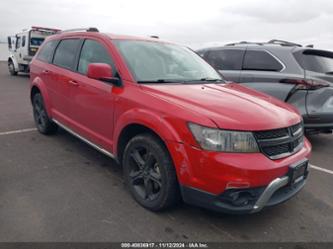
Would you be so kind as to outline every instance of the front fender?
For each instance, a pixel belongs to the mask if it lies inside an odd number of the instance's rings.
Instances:
[[[117,121],[115,125],[114,134],[114,138],[115,144],[114,151],[117,155],[117,142],[123,129],[129,125],[136,124],[144,126],[152,130],[157,134],[158,134],[163,141],[183,142],[179,134],[170,122],[166,118],[146,109],[134,108],[127,111],[117,118]]]
[[[8,61],[11,60],[13,62],[16,73],[17,72],[19,71],[19,66],[17,60],[16,61],[15,56],[12,55],[14,54],[10,54],[9,59],[8,57]]]
[[[52,113],[51,109],[52,107],[50,98],[47,91],[45,83],[43,82],[41,78],[37,77],[35,78],[34,78],[31,84],[31,91],[30,96],[32,96],[32,91],[34,87],[37,87],[39,91],[40,91],[43,98],[45,109],[46,107],[46,111],[49,117],[52,118]]]

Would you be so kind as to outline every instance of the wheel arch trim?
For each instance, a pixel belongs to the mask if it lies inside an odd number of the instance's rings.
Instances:
[[[42,80],[38,77],[36,77],[32,82],[30,92],[30,98],[32,103],[33,92],[35,88],[36,89],[37,88],[41,94],[43,98],[44,105],[47,113],[50,118],[52,118],[51,105],[49,96],[45,85]]]
[[[18,72],[19,70],[19,66],[17,61],[13,55],[10,55],[8,58],[7,62],[9,63],[9,61],[13,61],[11,62],[13,63],[15,72]]]
[[[173,141],[180,142],[182,141],[177,131],[173,127],[167,120],[156,113],[143,109],[135,108],[124,113],[118,118],[114,128],[114,146],[113,151],[115,155],[118,155],[118,143],[125,129],[132,125],[137,125],[142,126],[156,134],[164,143],[167,141]]]

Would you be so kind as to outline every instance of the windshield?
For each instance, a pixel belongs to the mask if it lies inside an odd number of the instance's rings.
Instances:
[[[41,38],[33,37],[30,39],[30,44],[33,46],[40,46],[43,42],[45,38]]]
[[[140,83],[154,83],[179,82],[202,81],[222,81],[221,76],[207,63],[199,56],[189,49],[178,45],[157,42],[128,40],[115,40],[114,43],[122,55],[136,80]]]

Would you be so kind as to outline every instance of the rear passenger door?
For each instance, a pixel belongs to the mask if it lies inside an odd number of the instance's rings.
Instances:
[[[245,51],[243,48],[234,48],[230,49],[228,48],[225,48],[221,49],[216,49],[206,52],[204,58],[216,69],[222,74],[227,81],[230,81],[239,82],[242,64],[243,59]]]
[[[109,52],[106,44],[102,41],[89,38],[84,41],[81,50],[77,65],[76,74],[75,78],[77,85],[76,89],[73,89],[72,96],[72,101],[71,116],[79,133],[93,142],[100,145],[105,149],[112,150],[113,121],[114,105],[113,84],[89,78],[86,76],[89,63],[104,63],[108,64],[112,67],[114,76],[116,74],[116,70],[114,62]]]
[[[49,75],[47,83],[48,90],[52,105],[52,113],[55,118],[63,124],[71,126],[72,120],[70,113],[72,99],[71,97],[72,91],[74,91],[76,87],[75,82],[75,64],[80,46],[82,40],[75,38],[67,38],[60,41],[55,51],[53,58],[53,64],[47,70],[44,74]]]
[[[241,72],[240,81],[243,85],[250,87],[285,101],[289,93],[293,87],[293,84],[288,84],[280,83],[281,77],[283,77],[282,71],[283,71],[285,67],[281,61],[275,56],[269,52],[263,49],[259,50],[248,48],[245,53]]]

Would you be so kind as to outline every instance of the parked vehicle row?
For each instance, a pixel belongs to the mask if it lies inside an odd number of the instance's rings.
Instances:
[[[332,133],[333,125],[333,52],[323,50],[315,49],[312,46],[304,47],[298,44],[279,40],[272,40],[265,43],[254,43],[244,42],[228,44],[224,46],[202,49],[198,52],[203,58],[222,73],[226,80],[237,82],[280,99],[296,107],[303,117],[306,128],[308,132],[325,132]]]
[[[66,130],[103,153],[115,159],[122,165],[126,184],[135,200],[145,208],[156,211],[171,207],[181,200],[198,206],[231,213],[251,213],[284,202],[297,194],[304,186],[308,173],[307,169],[311,146],[304,134],[302,118],[293,107],[277,99],[238,84],[227,84],[216,70],[197,54],[185,47],[156,39],[104,34],[94,28],[60,33],[47,38],[30,64],[31,96],[34,117],[38,130],[44,134],[54,134],[59,126]]]

